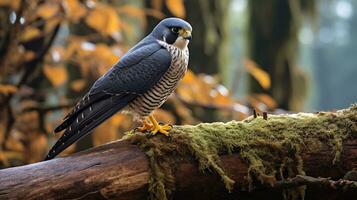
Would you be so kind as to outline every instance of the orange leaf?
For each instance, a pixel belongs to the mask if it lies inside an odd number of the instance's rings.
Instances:
[[[145,16],[145,11],[142,9],[138,7],[134,6],[126,5],[128,6],[122,6],[117,9],[119,14],[123,14],[132,16],[140,18]]]
[[[233,105],[233,101],[229,96],[225,96],[221,94],[218,92],[213,92],[214,96],[213,97],[213,102],[212,100],[211,104],[219,106],[231,106]]]
[[[36,15],[45,19],[48,19],[52,17],[56,14],[57,14],[59,10],[59,6],[58,8],[57,4],[50,3],[47,3],[42,5],[37,9]]]
[[[44,32],[47,33],[52,32],[55,28],[57,25],[61,23],[61,17],[57,16],[55,17],[53,17],[47,20],[46,21]]]
[[[27,26],[24,31],[22,35],[21,36],[20,40],[23,41],[28,41],[36,37],[40,36],[41,32],[38,28],[33,27],[29,26]]]
[[[20,0],[0,0],[0,6],[5,6],[3,7],[7,6],[15,10],[17,10],[20,6],[20,2],[21,4]]]
[[[59,66],[51,66],[46,64],[43,69],[43,71],[48,80],[52,83],[52,85],[56,87],[61,85],[67,81],[68,77],[67,71],[65,67],[61,65]]]
[[[71,85],[71,89],[75,91],[75,92],[79,92],[79,91],[83,90],[83,89],[86,85],[86,80],[82,79],[78,80],[72,81]]]
[[[261,68],[258,64],[253,61],[249,59],[247,59],[244,61],[244,65],[246,69],[259,83],[264,89],[269,89],[271,85],[271,82],[269,74],[263,70]]]
[[[184,5],[184,1],[182,0],[166,0],[166,5],[167,7],[174,16],[181,18],[185,18],[186,14]]]
[[[98,6],[94,8],[86,18],[85,21],[88,25],[89,26],[94,29],[100,33],[104,35],[110,35],[115,33],[119,31],[120,25],[120,21],[118,16],[114,8],[104,5],[98,5]]]
[[[187,71],[185,75],[181,81],[183,83],[192,84],[197,79],[195,75],[191,70],[187,70]]]
[[[80,20],[80,19],[86,15],[87,11],[86,7],[81,4],[78,0],[64,0],[63,2],[63,6],[66,14],[68,18],[72,21],[76,22]]]
[[[4,94],[8,94],[17,92],[17,90],[18,90],[16,86],[12,85],[1,85],[0,83],[0,93]]]

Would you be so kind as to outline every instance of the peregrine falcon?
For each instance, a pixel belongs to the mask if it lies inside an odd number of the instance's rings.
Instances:
[[[48,160],[53,158],[69,146],[88,133],[107,119],[119,111],[129,113],[133,115],[135,120],[139,120],[143,122],[143,126],[138,129],[143,132],[148,131],[155,135],[157,133],[161,133],[168,136],[171,126],[166,124],[162,125],[157,122],[151,112],[161,106],[176,87],[180,79],[182,79],[187,69],[189,57],[188,44],[192,38],[191,34],[192,28],[188,22],[178,18],[166,18],[155,27],[152,32],[131,49],[105,74],[96,81],[86,95],[80,100],[69,114],[64,118],[62,122],[54,131],[55,133],[65,130],[63,134],[51,149],[45,159]]]

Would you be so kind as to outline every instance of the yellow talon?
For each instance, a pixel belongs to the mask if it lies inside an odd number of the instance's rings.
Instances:
[[[169,124],[161,125],[159,124],[153,116],[154,115],[151,115],[150,114],[149,119],[152,123],[152,127],[153,126],[151,130],[151,133],[154,135],[158,133],[161,133],[165,135],[165,136],[169,136],[169,132],[172,128]]]
[[[150,132],[154,135],[158,132],[163,134],[167,136],[169,136],[169,131],[171,130],[171,126],[167,124],[163,125],[159,125],[153,128],[152,132]]]
[[[153,125],[148,123],[145,119],[143,122],[143,123],[142,127],[138,127],[137,130],[141,132],[145,132],[152,129],[153,127]]]

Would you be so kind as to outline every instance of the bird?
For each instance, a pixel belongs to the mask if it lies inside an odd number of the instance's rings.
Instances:
[[[174,90],[187,71],[189,56],[188,44],[192,39],[192,26],[186,21],[182,19],[172,17],[161,20],[150,33],[133,47],[115,64],[102,76],[97,80],[83,97],[64,118],[61,123],[54,129],[54,133],[65,131],[62,135],[50,150],[44,160],[49,160],[53,158],[79,139],[88,134],[94,129],[117,112],[128,113],[132,115],[135,121],[140,121],[143,125],[137,129],[142,132],[148,132],[153,135],[160,133],[168,136],[172,126],[168,124],[162,124],[157,122],[152,113],[156,109],[160,107]]]

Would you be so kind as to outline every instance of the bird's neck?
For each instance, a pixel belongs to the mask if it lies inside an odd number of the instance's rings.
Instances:
[[[170,46],[175,48],[181,51],[186,51],[188,48],[188,40],[187,42],[183,41],[179,41],[175,40],[177,41],[173,44],[169,44],[163,41],[159,40],[157,40],[160,45],[166,48]]]
[[[182,38],[184,37],[179,36],[176,40],[172,45],[182,50],[186,49],[189,43],[189,40]]]

